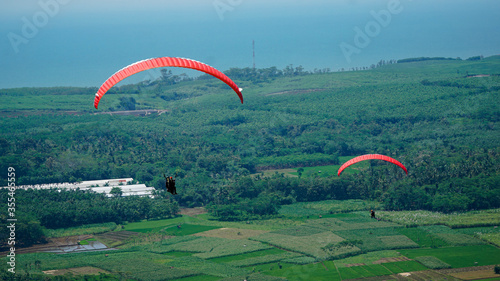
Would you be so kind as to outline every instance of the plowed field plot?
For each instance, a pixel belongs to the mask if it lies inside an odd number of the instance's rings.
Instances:
[[[46,274],[52,275],[56,276],[63,275],[70,273],[74,275],[98,275],[101,273],[109,274],[110,272],[104,270],[99,268],[93,267],[78,267],[76,268],[72,268],[56,270],[52,270],[42,271]]]
[[[445,274],[464,280],[473,280],[480,279],[493,278],[498,277],[500,281],[500,276],[494,273],[494,268],[493,264],[488,266],[480,266],[460,268],[439,270],[440,273]]]
[[[373,262],[373,264],[377,264],[393,262],[404,261],[408,261],[411,259],[407,259],[409,258],[402,256],[404,257],[383,258],[382,258],[378,260]]]
[[[49,243],[36,245],[30,247],[22,248],[16,248],[16,254],[34,253],[41,252],[56,252],[61,251],[63,252],[68,251],[68,248],[73,248],[75,250],[82,245],[79,245],[79,241],[88,239],[93,237],[90,235],[79,235],[75,236],[70,236],[58,238],[51,238],[47,239]],[[1,252],[2,255],[7,254],[7,252]]]
[[[117,232],[109,232],[101,234],[95,235],[98,239],[102,241],[108,245],[111,245],[116,246],[122,243],[130,238],[138,235],[140,233],[129,231],[121,231]]]
[[[259,230],[242,229],[234,228],[222,228],[218,229],[215,229],[194,234],[192,234],[196,236],[213,237],[231,239],[247,239],[254,236],[260,235],[260,234],[268,232],[269,231]]]
[[[198,215],[207,213],[207,211],[205,208],[201,207],[197,207],[193,208],[182,208],[180,209],[178,214],[182,215],[191,216],[196,216]]]

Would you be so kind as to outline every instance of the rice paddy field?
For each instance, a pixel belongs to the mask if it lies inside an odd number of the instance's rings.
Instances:
[[[208,214],[184,215],[171,219],[131,223],[124,225],[91,225],[74,229],[52,231],[54,236],[97,231],[93,238],[105,243],[110,240],[100,238],[114,237],[113,244],[119,245],[114,250],[65,254],[40,253],[20,254],[16,257],[16,272],[42,275],[70,273],[79,275],[92,274],[98,272],[115,276],[124,280],[177,280],[181,281],[244,280],[359,280],[399,280],[404,276],[409,280],[460,280],[458,276],[467,276],[469,281],[487,277],[491,280],[498,280],[487,271],[500,263],[500,250],[498,246],[498,228],[494,225],[498,218],[498,210],[490,210],[448,215],[430,212],[377,212],[383,220],[372,219],[368,213],[373,202],[357,200],[339,201],[330,200],[318,202],[300,203],[287,206],[280,217],[265,221],[253,221],[224,223],[213,220]],[[299,210],[298,214],[292,216],[293,210]]]
[[[382,208],[380,202],[372,201],[360,200],[353,199],[349,200],[328,200],[316,202],[301,202],[289,205],[282,206],[280,210],[280,214],[291,217],[298,217],[317,216],[321,215],[324,217],[333,214],[345,213],[357,211],[375,210],[379,210]]]
[[[462,213],[458,213],[446,214],[437,212],[425,211],[383,211],[378,213],[379,217],[382,219],[410,226],[423,225],[431,225],[440,224],[448,226],[452,228],[468,228],[472,227],[495,226],[500,225],[500,209],[489,209],[491,210],[474,211]]]

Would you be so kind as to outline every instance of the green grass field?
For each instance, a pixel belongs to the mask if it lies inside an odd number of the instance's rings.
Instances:
[[[175,226],[171,226],[164,229],[162,230],[168,235],[178,236],[189,235],[201,232],[219,228],[220,227],[213,226],[195,225],[187,224],[183,224],[179,226],[181,227]]]
[[[479,239],[472,236],[461,233],[460,232],[445,226],[439,225],[434,225],[432,226],[422,226],[421,229],[439,238],[444,241],[449,245],[456,246],[460,246],[475,245],[484,244],[484,242]]]
[[[425,266],[432,269],[440,269],[451,268],[451,265],[448,264],[433,256],[420,256],[415,258],[415,260],[416,260]]]
[[[427,270],[428,268],[419,263],[415,261],[402,261],[400,262],[384,263],[383,266],[388,269],[394,273],[410,272],[414,271]]]
[[[498,247],[500,247],[500,234],[498,233],[485,233],[487,234],[483,234],[479,235],[479,238],[487,242],[495,245]]]
[[[421,247],[430,247],[435,248],[439,247],[448,246],[448,243],[440,238],[420,228],[398,228],[397,231],[399,233],[406,236],[411,239],[415,242]]]
[[[422,249],[400,250],[401,253],[411,259],[422,256],[433,256],[448,264],[453,268],[500,264],[500,249],[490,245],[476,245],[474,246],[450,247],[435,249]]]
[[[490,210],[475,211],[471,211],[463,213],[456,213],[446,214],[437,212],[425,211],[420,210],[420,211],[382,211],[377,214],[384,220],[387,220],[406,225],[429,225],[442,224],[454,228],[483,227],[486,226],[496,226],[500,225],[500,209],[488,209]]]
[[[299,280],[337,281],[342,280],[337,270],[333,267],[328,267],[321,263],[313,263],[315,264],[301,265],[285,266],[281,269],[275,264],[271,264],[267,266],[263,266],[262,269],[269,269],[263,273],[274,276],[284,277],[288,280],[292,281]]]
[[[229,256],[217,258],[215,258],[209,259],[214,262],[224,263],[247,259],[252,258],[270,255],[276,255],[286,253],[286,251],[275,248],[270,248],[272,249],[268,249],[242,254],[235,256]]]
[[[137,222],[129,223],[124,226],[124,230],[130,231],[141,232],[157,231],[171,226],[181,225],[187,223],[193,223],[202,221],[200,219],[188,216],[182,216],[177,218],[158,220],[154,220]]]
[[[393,258],[398,258],[403,256],[400,253],[394,250],[384,250],[382,251],[376,251],[345,258],[343,259],[339,259],[334,261],[337,268],[341,268],[345,267],[350,264],[361,264],[359,263],[371,264],[382,259]]]
[[[338,270],[341,276],[342,280],[348,279],[352,279],[368,277],[389,275],[394,273],[382,265],[366,265],[362,266],[349,267],[339,268]]]
[[[319,259],[324,260],[329,258],[330,254],[321,249],[331,243],[337,243],[343,241],[343,238],[328,231],[323,231],[323,232],[302,236],[297,236],[275,233],[265,233],[250,239],[272,245],[276,247],[304,254]],[[351,249],[345,249],[335,254],[340,254],[359,251],[356,247]]]
[[[81,226],[79,227],[74,227],[62,229],[46,229],[45,232],[46,237],[51,238],[63,237],[70,236],[81,235],[96,234],[108,232],[117,229],[117,223],[109,222],[111,223],[94,224]]]
[[[484,242],[481,235],[498,235],[498,229],[493,227],[482,227],[453,229],[442,225],[430,225],[407,228],[396,223],[371,219],[365,209],[371,202],[356,200],[340,201],[329,200],[317,202],[291,204],[286,212],[291,212],[281,219],[264,220],[252,222],[215,222],[206,214],[194,217],[184,216],[162,220],[145,221],[126,224],[123,229],[140,233],[122,246],[120,250],[107,252],[86,252],[75,254],[58,255],[41,253],[19,255],[17,264],[19,272],[39,273],[43,270],[62,269],[89,266],[95,267],[111,272],[119,272],[135,280],[174,280],[189,281],[236,280],[247,277],[251,280],[278,280],[283,277],[289,280],[340,280],[385,276],[406,272],[422,272],[431,268],[456,268],[500,264],[500,249]],[[249,239],[237,239],[203,236],[204,232],[230,226],[243,230],[267,229]],[[55,233],[83,233],[105,227],[114,228],[110,225],[90,225],[66,231],[55,229]],[[343,212],[305,217],[304,212],[292,217],[292,210],[311,210],[315,212],[323,212],[338,207]],[[357,242],[354,247],[342,247],[326,250],[325,246],[337,244],[348,239]],[[467,216],[489,216],[493,211],[473,212]],[[442,223],[443,214],[429,212],[428,216],[441,218],[435,222]],[[41,261],[41,266],[35,266],[37,260]],[[349,213],[346,208],[357,210]],[[416,260],[404,260],[405,257]]]
[[[318,177],[316,176],[322,177],[337,176],[338,170],[342,164],[355,157],[356,156],[340,156],[339,159],[340,164],[336,165],[315,166],[311,167],[302,167],[303,170],[301,174],[302,177],[313,177],[311,176]],[[361,162],[351,165],[348,169],[344,170],[342,174],[354,174],[362,170],[366,170],[369,166],[369,162]],[[299,168],[297,168],[295,172],[290,172],[290,174],[299,176]]]
[[[493,227],[489,226],[491,227],[485,227],[465,228],[457,229],[458,232],[473,236],[478,238],[488,243],[498,246],[496,247],[500,247],[500,230],[497,226]]]
[[[302,217],[322,215],[324,217],[343,217],[341,216],[328,216],[331,214],[336,214],[357,211],[364,211],[368,212],[373,209],[377,210],[381,209],[381,204],[380,202],[352,199],[350,200],[328,200],[316,202],[301,202],[290,205],[283,205],[280,210],[279,213],[286,216],[295,217]]]
[[[300,257],[304,257],[301,254],[292,252],[284,252],[284,253],[269,255],[255,257],[242,260],[237,260],[228,262],[227,264],[233,266],[242,267],[246,267],[277,262],[286,262],[291,259]]]
[[[182,281],[213,281],[220,280],[220,277],[208,275],[200,275],[196,276],[181,278],[175,280]]]
[[[404,235],[399,235],[395,228],[390,227],[390,228],[357,229],[353,230],[335,231],[336,234],[344,238],[344,239],[359,240],[362,242],[355,245],[358,247],[364,252],[407,248],[415,248],[419,245]]]
[[[279,268],[277,263],[272,263],[251,268],[269,275],[285,277],[289,280],[342,280],[362,278],[378,276],[382,276],[406,272],[427,270],[428,268],[415,261],[408,261],[398,262],[347,267],[343,267],[337,268],[332,261],[327,261],[320,263],[316,263],[305,265],[298,265],[282,264],[282,269]]]
[[[98,241],[94,238],[90,238],[85,240],[80,240],[78,244],[81,245],[89,245],[89,241]]]

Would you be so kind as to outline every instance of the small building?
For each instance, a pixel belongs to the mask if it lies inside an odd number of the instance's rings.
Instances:
[[[98,180],[86,181],[71,183],[57,183],[34,185],[22,185],[16,186],[16,189],[58,189],[75,190],[77,189],[91,191],[99,193],[105,193],[107,197],[114,197],[110,192],[115,187],[119,187],[122,191],[122,196],[146,196],[153,197],[154,187],[148,187],[144,184],[130,184],[133,182],[133,178],[121,178],[119,179],[112,179]]]

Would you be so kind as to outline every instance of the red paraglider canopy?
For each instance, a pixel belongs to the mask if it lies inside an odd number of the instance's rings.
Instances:
[[[158,58],[153,58],[140,61],[130,65],[120,70],[107,79],[98,90],[95,96],[94,105],[97,110],[99,102],[102,97],[109,89],[122,80],[132,75],[145,70],[161,67],[177,67],[195,69],[211,75],[221,80],[231,87],[239,96],[241,103],[243,103],[243,98],[241,92],[242,89],[237,86],[231,79],[217,69],[200,62],[190,59],[170,57],[162,57]]]
[[[352,159],[348,161],[341,166],[338,171],[338,176],[341,176],[340,175],[344,169],[353,164],[362,161],[366,160],[375,159],[387,161],[396,165],[400,167],[408,174],[406,167],[398,161],[390,157],[384,155],[376,154],[367,154],[365,155],[359,156]]]

